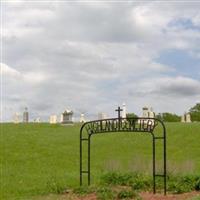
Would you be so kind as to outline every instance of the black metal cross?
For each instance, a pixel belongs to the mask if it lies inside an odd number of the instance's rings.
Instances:
[[[120,116],[121,111],[123,111],[123,109],[122,109],[119,107],[117,107],[119,108],[114,111],[118,112],[118,118],[120,121],[121,115]]]

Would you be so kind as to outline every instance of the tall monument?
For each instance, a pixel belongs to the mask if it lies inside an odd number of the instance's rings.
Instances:
[[[127,104],[123,103],[122,108],[122,118],[126,118],[126,105]]]
[[[25,111],[23,113],[23,121],[24,123],[28,123],[29,121],[29,116],[28,109],[29,108],[25,107]]]
[[[85,123],[86,121],[83,113],[81,113],[80,118],[80,123]]]

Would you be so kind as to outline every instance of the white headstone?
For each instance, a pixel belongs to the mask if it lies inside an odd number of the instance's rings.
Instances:
[[[144,108],[143,106],[143,113],[142,117],[147,118],[154,118],[155,116],[155,112],[154,114],[153,109],[151,106],[150,108],[145,106]]]
[[[14,123],[17,123],[15,124],[20,123],[20,117],[19,113],[16,112],[14,115]]]
[[[186,113],[186,114],[185,118],[187,123],[190,123],[191,121],[191,117],[190,113]]]
[[[84,116],[83,112],[80,116],[80,121],[81,123],[85,123],[86,121],[84,117]]]
[[[57,122],[57,116],[55,115],[51,115],[49,121],[50,124],[56,124]]]
[[[153,112],[153,110],[152,106],[149,110],[149,118],[154,118],[155,116],[155,112]]]
[[[181,122],[183,122],[190,123],[191,121],[191,117],[190,113],[186,113],[186,111],[183,116],[181,118]]]
[[[142,114],[142,118],[155,118],[155,112],[153,112],[153,108],[151,106],[150,108],[146,106],[142,108],[143,112]],[[145,124],[148,123],[149,120],[138,120],[138,123],[144,122]],[[152,120],[152,124],[154,124],[154,120]]]
[[[147,107],[143,107],[143,112],[142,117],[147,118],[149,117],[149,108]]]
[[[185,113],[182,117],[181,115],[181,122],[184,123],[185,121]]]
[[[126,105],[127,104],[123,103],[122,108],[122,118],[126,118]]]

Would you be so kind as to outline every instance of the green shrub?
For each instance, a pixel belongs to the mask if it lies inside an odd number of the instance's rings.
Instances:
[[[153,185],[151,176],[146,176],[142,174],[138,173],[126,173],[124,174],[116,172],[109,172],[104,174],[101,178],[102,183],[105,184],[117,185],[126,186],[131,186],[133,190],[151,190]],[[175,175],[170,175],[168,180],[167,181],[167,190],[174,193],[180,193],[189,192],[193,190],[195,190],[199,191],[200,189],[200,176],[190,175],[180,176],[182,175],[173,176]],[[163,179],[161,178],[157,178],[156,181],[156,188],[159,189],[163,189]]]
[[[132,190],[123,190],[119,192],[117,196],[119,199],[131,199],[140,200],[141,198],[137,193]]]
[[[101,178],[102,183],[103,183],[115,185],[130,185],[131,181],[132,183],[132,178],[131,174],[127,173],[123,174],[115,172],[111,172],[104,174]]]
[[[115,172],[110,172],[112,173],[107,173],[105,174],[101,177],[102,183],[107,184],[118,185],[127,186],[131,186],[133,190],[145,190],[149,189],[152,185],[151,180],[151,178],[138,173],[127,173],[123,174]]]
[[[183,185],[179,183],[173,182],[171,183],[169,183],[169,187],[168,190],[174,192],[172,193],[178,194],[182,193],[189,192],[191,191],[190,187],[186,186],[188,185]]]
[[[133,190],[147,190],[152,187],[152,182],[151,178],[148,177],[140,174],[133,174],[132,178],[132,182],[131,185]]]
[[[187,175],[189,176],[180,176],[172,177],[168,182],[168,190],[173,192],[174,193],[180,193],[189,192],[193,190],[199,190],[200,186],[200,177],[198,176],[191,176]]]
[[[97,191],[97,198],[103,200],[110,200],[115,199],[114,193],[110,188],[106,187],[100,187]]]
[[[200,176],[198,176],[197,178],[196,176],[195,183],[195,190],[200,191]]]

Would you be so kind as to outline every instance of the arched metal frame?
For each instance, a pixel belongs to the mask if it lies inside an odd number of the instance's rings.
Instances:
[[[166,129],[164,123],[160,120],[156,118],[131,118],[127,119],[119,117],[118,118],[114,118],[92,121],[90,121],[83,124],[80,130],[80,185],[84,184],[83,183],[83,174],[87,174],[87,181],[89,186],[90,184],[91,177],[90,162],[90,152],[91,136],[95,134],[107,133],[116,132],[141,132],[147,133],[152,135],[152,147],[153,153],[152,157],[153,163],[152,162],[153,184],[153,192],[156,193],[156,177],[163,177],[164,193],[166,195],[166,181],[167,176],[166,167]],[[156,144],[156,140],[162,140],[163,142],[163,173],[161,174],[157,174],[156,171],[156,150],[155,148]],[[83,143],[87,142],[87,167],[84,171],[83,169]],[[159,124],[160,124],[162,128],[162,135],[160,136],[155,136],[154,130],[158,125]],[[85,130],[85,134],[83,133]]]

